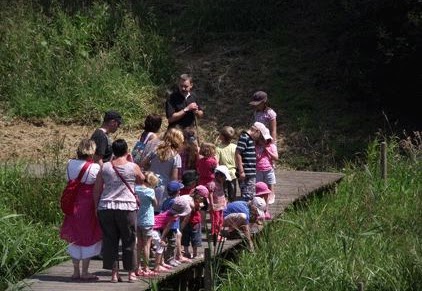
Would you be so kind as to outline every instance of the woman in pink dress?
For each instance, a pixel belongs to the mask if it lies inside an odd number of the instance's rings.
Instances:
[[[101,250],[102,235],[100,227],[95,211],[93,195],[93,189],[96,178],[100,168],[99,164],[93,163],[92,158],[96,148],[95,142],[88,139],[82,139],[77,150],[77,159],[69,159],[67,166],[67,180],[74,179],[78,176],[85,163],[90,163],[81,180],[81,185],[76,198],[75,213],[70,215],[65,215],[63,223],[60,230],[60,237],[69,243],[67,250],[73,261],[74,271],[71,278],[75,280],[98,280],[98,277],[88,272],[89,264],[92,257],[98,255]],[[80,261],[82,261],[82,268],[80,271]]]

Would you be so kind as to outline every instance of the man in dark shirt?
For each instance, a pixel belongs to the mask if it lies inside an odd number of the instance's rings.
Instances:
[[[191,91],[193,86],[192,77],[187,74],[182,74],[179,78],[178,89],[171,94],[166,102],[166,115],[169,124],[168,128],[178,126],[182,129],[187,127],[194,126],[196,118],[201,118],[204,114],[202,109],[197,100],[197,96]]]
[[[105,113],[101,127],[96,129],[90,138],[96,143],[96,151],[94,155],[94,161],[101,165],[106,162],[110,161],[112,156],[112,150],[111,148],[112,140],[109,135],[109,133],[115,133],[123,121],[121,116],[118,112],[110,110]]]

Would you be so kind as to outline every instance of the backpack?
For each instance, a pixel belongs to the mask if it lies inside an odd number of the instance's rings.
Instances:
[[[132,154],[133,162],[140,164],[143,154],[143,152],[145,148],[149,138],[152,133],[150,132],[146,133],[145,131],[141,136],[141,137],[136,143],[131,153]]]
[[[78,177],[75,179],[69,179],[62,193],[60,200],[60,206],[63,213],[67,215],[71,215],[75,213],[75,205],[76,197],[78,193],[79,187],[81,183],[81,180],[85,172],[92,162],[86,162],[79,173]]]

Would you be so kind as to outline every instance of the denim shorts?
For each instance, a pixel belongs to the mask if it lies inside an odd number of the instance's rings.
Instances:
[[[153,227],[151,226],[146,227],[142,226],[138,226],[138,235],[144,239],[146,239],[150,237],[152,237],[153,233]]]
[[[182,232],[182,246],[188,247],[190,244],[194,247],[201,247],[202,245],[202,240],[201,223],[195,224],[193,227],[189,222],[185,227]]]
[[[268,185],[272,185],[276,184],[276,179],[274,169],[270,169],[272,170],[264,171],[257,171],[256,174],[256,182],[264,182]]]

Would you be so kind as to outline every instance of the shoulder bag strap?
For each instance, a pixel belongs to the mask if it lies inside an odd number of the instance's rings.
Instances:
[[[119,177],[124,183],[126,186],[130,191],[134,196],[135,194],[134,192],[127,182],[122,176],[116,168],[112,162],[111,163],[111,164],[114,170]]]

